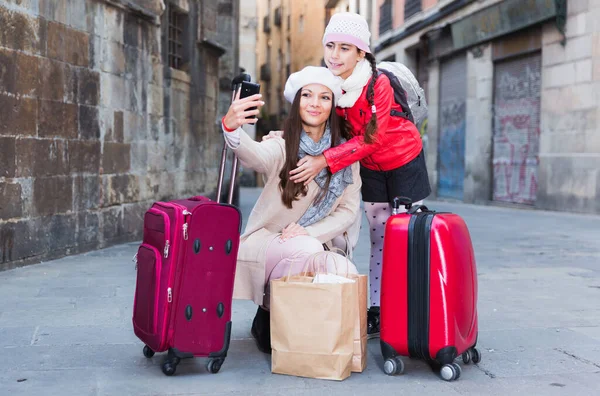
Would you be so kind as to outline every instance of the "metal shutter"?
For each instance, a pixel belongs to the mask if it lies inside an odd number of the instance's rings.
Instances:
[[[465,169],[464,157],[465,153],[466,103],[467,86],[466,81],[466,54],[460,54],[441,63],[440,84],[440,104],[439,113],[440,127],[438,151],[438,196],[462,200]]]
[[[421,0],[407,0],[405,1],[404,14],[404,19],[406,20],[417,13],[421,11]]]
[[[493,163],[493,199],[497,201],[526,204],[533,204],[536,198],[537,186],[537,170],[539,161],[540,109],[541,56],[538,52],[537,54],[501,62],[495,63],[494,91]]]

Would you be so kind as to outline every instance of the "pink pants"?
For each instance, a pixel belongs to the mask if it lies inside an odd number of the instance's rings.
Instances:
[[[358,272],[353,263],[341,255],[334,253],[328,253],[327,256],[316,257],[314,261],[306,267],[307,263],[313,254],[325,251],[322,245],[316,238],[302,235],[303,236],[297,236],[281,243],[279,237],[272,241],[267,250],[266,255],[265,278],[265,295],[263,301],[263,307],[268,310],[270,303],[270,281],[274,279],[278,279],[285,276],[299,274],[305,270],[311,272],[319,268],[326,269],[328,273],[343,274],[357,274]]]

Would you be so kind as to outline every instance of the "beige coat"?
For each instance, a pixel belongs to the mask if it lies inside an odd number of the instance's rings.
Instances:
[[[291,223],[298,221],[316,197],[320,189],[314,180],[309,184],[307,195],[294,202],[291,210],[282,203],[279,187],[279,173],[284,164],[285,156],[284,139],[277,137],[260,143],[253,140],[240,128],[240,144],[234,151],[242,164],[264,175],[266,179],[266,183],[250,215],[244,232],[241,237],[235,279],[234,298],[252,300],[257,304],[262,304],[265,282],[266,251],[271,241],[279,235],[283,229]],[[347,187],[335,203],[329,215],[313,225],[306,227],[306,231],[321,242],[326,243],[346,231],[355,233],[358,227],[351,227],[360,216],[360,193],[361,183],[359,162],[352,164],[353,183]],[[357,235],[349,235],[349,240],[355,240]]]

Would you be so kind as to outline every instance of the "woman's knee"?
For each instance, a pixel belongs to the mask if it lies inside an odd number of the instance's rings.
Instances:
[[[317,239],[310,236],[302,235],[293,238],[287,241],[289,244],[289,250],[290,255],[298,255],[305,256],[324,251],[322,243]]]

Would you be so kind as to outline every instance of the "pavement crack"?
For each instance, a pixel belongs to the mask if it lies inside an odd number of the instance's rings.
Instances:
[[[37,335],[39,331],[40,326],[36,326],[36,327],[34,331],[30,345],[32,346],[36,343],[37,339]]]
[[[594,362],[578,356],[574,354],[564,350],[560,348],[555,348],[553,349],[564,354],[578,361],[595,366],[595,367],[600,368],[600,364],[598,364]]]
[[[487,376],[492,379],[495,379],[496,377],[497,376],[490,371],[478,365],[474,366],[481,371]]]

